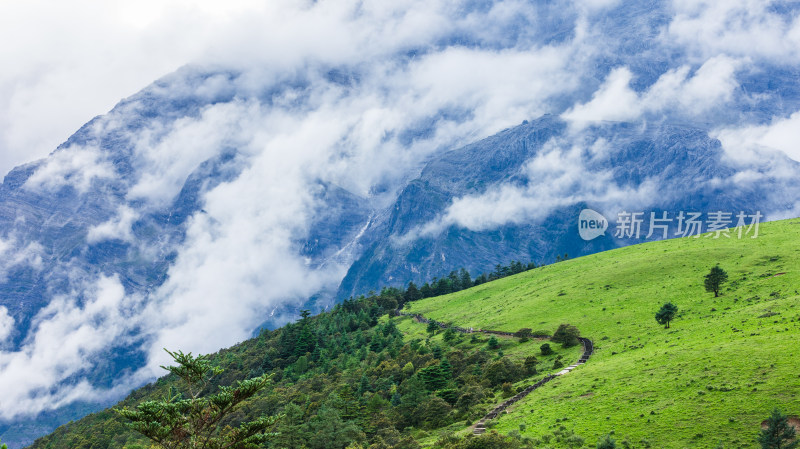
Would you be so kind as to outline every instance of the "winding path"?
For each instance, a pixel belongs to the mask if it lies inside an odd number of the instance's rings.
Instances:
[[[533,391],[555,378],[567,374],[578,366],[587,362],[594,350],[593,344],[591,340],[587,338],[579,337],[584,350],[581,356],[577,362],[565,368],[557,373],[548,375],[537,382],[528,386],[522,391],[497,406],[477,422],[473,428],[473,434],[478,435],[485,433],[487,421],[495,418],[509,407],[525,397]],[[465,333],[481,333],[508,336],[514,336],[514,333],[502,331],[488,330],[468,328],[463,328],[455,326],[449,326],[444,323],[432,321],[437,325],[443,329],[450,328],[458,332]],[[432,320],[426,318],[419,314],[408,313],[397,311],[396,314],[400,316],[409,316],[422,323],[430,323]]]

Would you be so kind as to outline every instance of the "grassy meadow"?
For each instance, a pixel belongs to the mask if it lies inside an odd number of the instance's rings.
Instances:
[[[637,245],[553,264],[456,293],[417,301],[407,306],[406,310],[458,326],[514,331],[524,327],[552,331],[561,323],[573,324],[596,343],[596,351],[589,362],[531,394],[492,424],[501,434],[515,431],[545,443],[554,430],[573,431],[593,447],[599,437],[612,432],[619,443],[626,441],[633,447],[684,448],[707,447],[752,448],[761,422],[775,406],[790,415],[800,415],[800,219],[761,224],[758,238],[683,238]],[[718,263],[730,276],[717,299],[703,288],[704,275]],[[668,330],[656,322],[653,315],[668,300],[677,305],[680,311]],[[537,354],[538,345],[530,342],[503,349],[509,355]],[[403,332],[412,332],[406,324]]]

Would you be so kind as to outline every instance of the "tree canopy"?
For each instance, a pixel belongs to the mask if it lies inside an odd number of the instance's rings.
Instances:
[[[728,280],[728,274],[718,265],[710,269],[712,270],[705,276],[704,284],[706,291],[714,293],[715,297],[718,297],[721,285]]]
[[[665,325],[665,328],[669,328],[669,323],[674,319],[676,315],[678,310],[677,306],[670,302],[666,302],[658,311],[655,316],[656,321],[660,324]]]

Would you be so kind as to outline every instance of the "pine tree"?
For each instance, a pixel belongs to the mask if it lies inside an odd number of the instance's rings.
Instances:
[[[711,268],[710,272],[705,276],[704,284],[706,291],[715,293],[715,297],[719,297],[719,291],[722,284],[727,281],[728,275],[723,269],[716,265],[715,267]]]
[[[664,304],[655,316],[656,321],[660,324],[665,325],[665,328],[669,328],[669,324],[674,318],[677,313],[678,309],[675,305],[670,302]]]
[[[294,355],[298,357],[302,356],[309,352],[313,352],[316,344],[314,336],[311,331],[310,314],[310,310],[301,310],[301,319],[299,323],[299,330],[297,339],[295,346]]]
[[[789,424],[787,416],[783,415],[776,407],[767,421],[768,427],[760,432],[757,440],[761,445],[762,449],[792,449],[797,447],[800,441],[795,440],[796,433],[794,427]]]
[[[235,428],[218,429],[219,423],[238,406],[267,386],[270,378],[266,375],[238,382],[234,385],[220,387],[218,393],[200,396],[209,386],[211,378],[221,373],[221,368],[211,366],[207,356],[194,357],[191,353],[173,352],[167,351],[178,366],[162,367],[182,380],[188,393],[188,398],[171,391],[161,400],[152,400],[141,403],[134,409],[115,409],[116,413],[130,421],[129,427],[147,437],[161,447],[167,449],[190,449],[210,447],[237,449],[256,449],[276,435],[266,431],[276,423],[275,417],[262,416],[252,421],[245,421]]]
[[[434,291],[433,289],[428,282],[425,282],[421,288],[420,287],[420,292],[423,298],[433,297],[434,295]]]
[[[441,361],[440,365],[441,369],[441,372],[445,379],[447,380],[451,379],[452,375],[452,366],[449,361],[449,360],[445,358]]]
[[[465,268],[461,268],[459,272],[460,279],[461,289],[467,289],[473,286],[473,282],[470,274]]]
[[[429,334],[433,334],[438,330],[440,329],[438,325],[434,320],[430,320],[428,324],[426,329]]]
[[[441,389],[446,386],[447,380],[440,364],[439,364],[426,367],[419,371],[420,378],[425,385],[426,389],[433,391]]]
[[[422,299],[423,295],[419,290],[414,282],[409,282],[407,290],[404,294],[404,298],[405,302],[418,301],[416,300]]]
[[[451,271],[448,276],[448,282],[450,286],[452,292],[459,291],[463,289],[461,285],[460,277],[456,271]]]

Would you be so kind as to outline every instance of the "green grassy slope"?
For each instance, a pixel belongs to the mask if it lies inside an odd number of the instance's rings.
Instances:
[[[671,448],[716,447],[721,440],[728,447],[752,447],[760,423],[776,405],[788,414],[800,414],[800,294],[800,219],[763,224],[758,238],[688,238],[638,245],[558,263],[449,295],[421,300],[408,306],[411,311],[462,326],[513,331],[523,327],[552,329],[567,321],[595,341],[597,350],[589,363],[537,390],[496,422],[496,429],[502,433],[521,428],[524,436],[539,437],[562,425],[582,436],[592,445],[598,436],[614,431],[618,441],[626,438],[636,447],[647,446]],[[703,277],[717,262],[730,276],[718,299],[703,290]],[[667,330],[653,319],[657,309],[668,300],[679,306],[679,316]]]

